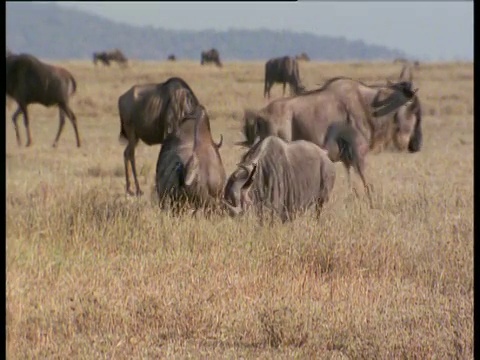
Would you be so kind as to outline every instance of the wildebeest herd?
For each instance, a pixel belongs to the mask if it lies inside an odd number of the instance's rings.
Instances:
[[[162,144],[156,166],[155,189],[161,204],[185,204],[185,199],[195,209],[213,210],[222,209],[234,217],[251,209],[260,215],[267,211],[280,217],[282,221],[290,220],[298,213],[315,206],[318,212],[329,199],[335,182],[335,162],[342,162],[346,169],[350,188],[350,170],[352,166],[362,180],[371,205],[371,189],[365,178],[365,158],[368,152],[380,150],[391,142],[401,151],[418,152],[422,147],[421,107],[418,95],[414,89],[411,65],[406,63],[397,82],[371,85],[347,77],[337,77],[327,80],[320,88],[307,91],[300,81],[298,62],[295,58],[287,56],[268,60],[265,66],[265,82],[264,95],[269,97],[271,85],[276,82],[290,85],[292,96],[274,99],[260,110],[245,109],[243,129],[246,140],[238,144],[248,147],[233,173],[227,178],[220,153],[223,135],[217,144],[212,138],[209,114],[188,84],[180,77],[172,77],[163,82],[134,85],[119,97],[120,139],[127,142],[124,152],[126,191],[128,195],[143,195],[137,177],[135,161],[135,148],[140,139],[148,145]],[[64,68],[44,63],[32,55],[11,53],[6,55],[6,94],[17,102],[18,108],[12,116],[18,144],[22,145],[16,119],[22,112],[27,134],[27,147],[32,144],[27,106],[34,103],[59,107],[60,124],[53,146],[57,145],[67,116],[74,127],[78,147],[81,146],[75,115],[69,106],[69,98],[76,92],[76,82],[72,74]],[[100,61],[107,65],[113,60],[126,63],[125,56],[116,50],[112,52],[94,53],[94,61]],[[222,67],[217,49],[201,53],[201,64],[212,62]],[[135,191],[131,189],[129,167],[133,175]]]

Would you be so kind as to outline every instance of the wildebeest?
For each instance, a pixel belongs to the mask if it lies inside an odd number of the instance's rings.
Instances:
[[[295,59],[287,56],[274,58],[267,61],[265,65],[264,97],[270,98],[270,90],[274,83],[283,83],[283,95],[285,95],[286,84],[289,84],[291,92],[296,95],[305,91],[305,89],[301,83],[299,72],[298,63]]]
[[[176,56],[174,54],[170,54],[167,59],[170,61],[176,61]]]
[[[156,169],[156,189],[160,200],[168,198],[174,202],[178,202],[183,198],[194,204],[197,209],[204,206],[210,207],[223,193],[226,176],[222,161],[219,152],[223,139],[223,135],[217,145],[213,140],[211,133],[208,114],[202,105],[198,105],[193,114],[186,114],[176,131],[168,135],[162,145],[158,158]]]
[[[304,52],[302,52],[302,53],[298,55],[295,57],[297,60],[304,61],[310,61],[310,59],[308,55]]]
[[[283,222],[293,219],[297,212],[306,210],[315,204],[318,212],[329,199],[336,177],[334,164],[330,159],[327,152],[311,142],[300,140],[289,142],[275,136],[269,136],[253,145],[243,156],[235,171],[230,175],[225,188],[224,203],[230,211],[230,215],[235,216],[245,211],[249,206],[253,206],[260,214],[265,210],[269,210],[280,217]]]
[[[219,51],[214,48],[211,49],[207,51],[202,51],[201,56],[201,65],[203,65],[211,62],[215,63],[218,67],[222,67],[223,66],[220,60]]]
[[[128,166],[130,162],[135,183],[137,196],[143,194],[138,183],[135,162],[135,147],[140,139],[148,145],[161,144],[169,133],[174,132],[185,114],[191,112],[200,103],[191,88],[182,78],[172,77],[163,83],[136,85],[119,97],[118,104],[121,126],[120,139],[127,139],[128,143],[124,152],[124,159],[126,179],[126,190],[128,194],[133,194],[130,188],[130,183]]]
[[[47,107],[58,105],[59,109],[59,126],[57,134],[53,143],[53,147],[56,147],[65,123],[65,114],[70,120],[75,132],[77,147],[81,146],[77,125],[76,117],[69,105],[69,97],[75,93],[77,85],[74,77],[69,71],[59,66],[50,65],[41,61],[34,56],[29,54],[10,55],[6,59],[6,94],[15,100],[18,104],[18,108],[13,115],[12,119],[15,129],[18,146],[21,145],[20,133],[17,125],[18,116],[22,113],[24,118],[24,124],[26,128],[27,140],[26,147],[30,146],[32,141],[29,124],[29,117],[27,109],[29,104],[40,104]]]
[[[111,50],[113,51],[95,52],[93,54],[93,61],[94,65],[97,65],[98,60],[106,66],[110,66],[110,61],[115,61],[119,64],[123,66],[127,66],[128,62],[128,60],[122,52],[118,49]]]
[[[336,121],[346,122],[351,118],[351,124],[363,137],[368,144],[370,149],[374,149],[395,135],[399,147],[403,149],[403,143],[406,139],[410,153],[420,150],[422,133],[419,118],[405,117],[394,117],[395,111],[413,98],[415,103],[416,96],[409,83],[402,82],[393,84],[370,86],[349,78],[340,77],[331,79],[320,89],[309,91],[296,97],[275,99],[259,111],[246,110],[244,118],[244,133],[246,137],[245,144],[249,145],[254,143],[258,136],[260,140],[271,135],[279,136],[287,141],[300,140],[306,140],[322,146],[327,128],[330,123]],[[394,128],[402,128],[402,134],[392,132]]]

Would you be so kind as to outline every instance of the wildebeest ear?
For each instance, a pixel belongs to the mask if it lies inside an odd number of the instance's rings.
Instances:
[[[198,172],[198,159],[196,155],[192,153],[192,155],[186,166],[186,171],[185,178],[184,182],[186,186],[190,186],[192,184],[196,177]]]

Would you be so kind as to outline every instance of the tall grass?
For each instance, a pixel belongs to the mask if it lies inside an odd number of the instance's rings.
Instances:
[[[95,68],[88,62],[62,63],[76,75],[80,87],[71,104],[79,119],[82,148],[76,149],[72,127],[66,126],[57,150],[50,147],[58,125],[57,110],[31,105],[32,148],[17,147],[12,124],[7,121],[7,246],[7,359],[44,358],[349,358],[353,359],[416,358],[473,358],[473,64],[426,64],[414,75],[426,113],[424,124],[424,149],[416,154],[387,151],[368,157],[367,177],[374,185],[373,210],[364,197],[356,198],[348,191],[345,173],[340,164],[333,196],[318,220],[313,211],[286,225],[277,221],[262,225],[249,214],[236,220],[217,215],[208,218],[162,212],[148,194],[138,200],[124,197],[123,146],[118,144],[119,122],[116,107],[117,97],[135,83],[164,80],[171,75],[181,76],[189,83],[210,112],[214,139],[222,132],[226,140],[220,152],[228,173],[233,169],[243,149],[232,144],[242,139],[240,131],[243,107],[263,107],[263,63],[225,63],[223,70],[188,62],[166,63],[134,63],[129,69]],[[344,75],[375,83],[398,75],[401,67],[391,64],[327,64],[301,63],[301,76],[310,89],[330,76]],[[138,145],[136,157],[143,189],[152,188],[159,146]],[[271,94],[281,95],[281,85],[275,85]],[[7,120],[15,108],[6,109]]]

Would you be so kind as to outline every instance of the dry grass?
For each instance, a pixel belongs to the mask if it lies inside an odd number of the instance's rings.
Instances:
[[[243,150],[232,144],[242,139],[240,123],[244,107],[263,107],[263,63],[227,63],[222,70],[191,62],[135,63],[124,71],[116,67],[94,69],[90,61],[62,63],[77,77],[79,88],[71,103],[78,119],[83,148],[76,149],[72,125],[67,124],[57,149],[50,148],[58,126],[57,109],[31,106],[33,148],[17,147],[10,118],[15,107],[7,108],[7,359],[46,358],[267,358],[376,359],[413,358],[420,359],[473,358],[473,63],[425,64],[415,75],[424,106],[424,148],[417,154],[386,152],[368,157],[367,175],[374,185],[374,210],[369,209],[364,198],[356,199],[346,192],[346,176],[340,164],[332,198],[319,221],[310,214],[291,223],[261,226],[249,215],[241,219],[174,217],[159,210],[147,194],[139,200],[124,197],[123,147],[118,143],[119,123],[116,98],[135,83],[163,81],[171,76],[181,76],[188,82],[209,111],[215,140],[223,133],[226,140],[220,153],[229,174]],[[396,77],[401,67],[393,64],[336,64],[308,62],[300,64],[302,77],[309,89],[335,75],[352,76],[370,83]],[[151,190],[159,146],[138,145],[136,156],[142,188]],[[271,95],[281,95],[281,86],[275,84]]]

